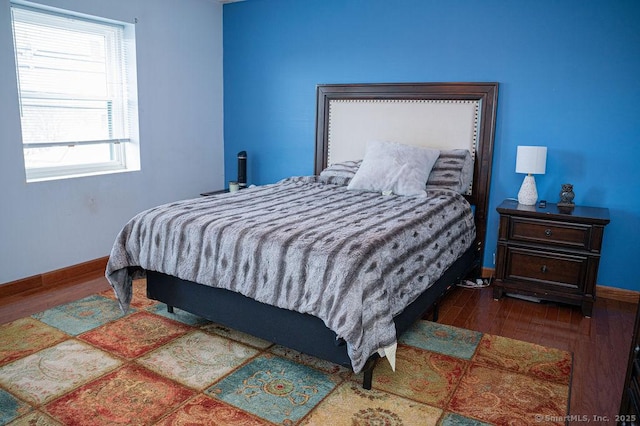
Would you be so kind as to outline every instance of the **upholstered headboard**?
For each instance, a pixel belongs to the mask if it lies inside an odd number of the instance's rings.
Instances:
[[[330,164],[348,160],[363,159],[367,142],[371,140],[385,140],[407,144],[441,149],[466,149],[470,151],[474,160],[474,179],[466,197],[475,209],[478,254],[482,260],[487,222],[487,215],[497,101],[498,83],[399,83],[395,84],[353,84],[319,85],[317,89],[317,106],[315,172],[319,173]]]

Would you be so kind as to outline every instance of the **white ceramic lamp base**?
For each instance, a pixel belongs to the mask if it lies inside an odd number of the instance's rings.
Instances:
[[[529,174],[524,179],[518,194],[518,203],[525,205],[535,205],[537,201],[538,197],[534,176]]]

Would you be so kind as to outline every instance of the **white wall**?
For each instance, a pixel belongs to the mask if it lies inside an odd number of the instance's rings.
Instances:
[[[214,0],[38,0],[39,3],[83,13],[128,22],[139,21],[136,25],[139,119],[142,171],[26,184],[22,152],[9,0],[0,0],[0,189],[0,284],[108,255],[117,232],[137,212],[161,203],[198,196],[203,191],[223,188],[222,5]]]

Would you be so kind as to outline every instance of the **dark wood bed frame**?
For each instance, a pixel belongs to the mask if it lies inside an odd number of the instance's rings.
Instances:
[[[467,198],[474,208],[477,234],[476,241],[444,274],[439,280],[394,318],[398,337],[414,323],[431,311],[437,321],[437,303],[456,282],[465,277],[472,276],[478,277],[480,272],[487,224],[487,213],[497,101],[498,83],[424,83],[402,84],[368,84],[320,85],[317,89],[317,116],[315,170],[316,175],[327,166],[329,102],[333,99],[448,99],[480,101],[480,119],[474,166],[473,192]],[[286,347],[350,368],[351,361],[347,353],[346,344],[317,317],[261,303],[237,293],[222,289],[206,286],[153,271],[147,271],[147,297],[165,303],[171,313],[176,307],[214,322]],[[370,358],[364,370],[363,388],[371,389],[372,374],[378,354]]]

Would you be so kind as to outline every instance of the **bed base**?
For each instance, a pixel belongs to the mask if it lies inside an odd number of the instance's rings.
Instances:
[[[317,317],[265,304],[228,290],[199,284],[154,271],[147,271],[147,297],[166,304],[170,313],[175,307],[216,323],[321,359],[346,367],[351,369],[351,362],[347,353],[346,344]],[[475,247],[471,247],[426,291],[394,318],[397,336],[405,332],[414,322],[428,314],[431,309],[437,321],[437,304],[450,288],[478,267],[479,259]],[[364,370],[363,388],[371,390],[373,371],[378,355],[374,354],[368,361]]]

